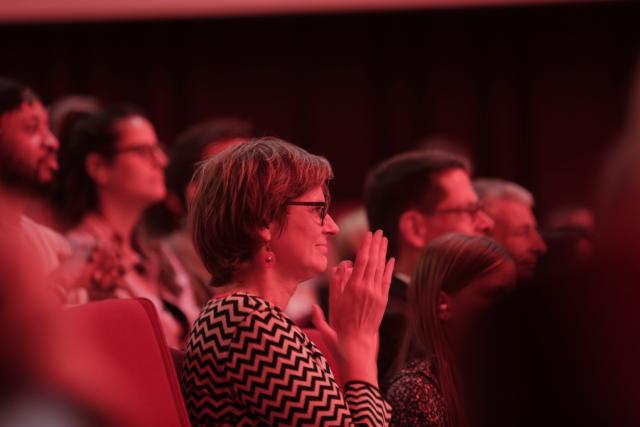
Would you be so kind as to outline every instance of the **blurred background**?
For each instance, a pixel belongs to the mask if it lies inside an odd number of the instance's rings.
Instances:
[[[601,158],[615,139],[624,119],[637,54],[639,6],[633,2],[519,1],[326,1],[303,2],[244,0],[235,2],[166,1],[82,2],[71,0],[8,2],[0,1],[0,75],[20,80],[35,88],[48,103],[68,94],[91,94],[105,102],[134,102],[146,111],[156,126],[161,139],[170,145],[177,134],[189,125],[211,117],[230,116],[251,120],[258,135],[277,135],[329,159],[335,168],[334,199],[344,202],[360,198],[366,171],[388,156],[421,145],[443,145],[468,153],[475,163],[477,176],[497,176],[523,184],[535,193],[539,213],[561,204],[590,204]]]

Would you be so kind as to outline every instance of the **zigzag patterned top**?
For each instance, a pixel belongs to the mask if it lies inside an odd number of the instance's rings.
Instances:
[[[281,310],[264,299],[243,293],[236,293],[226,297],[210,300],[192,328],[186,351],[181,380],[181,385],[192,424],[198,426],[388,426],[392,409],[383,399],[378,388],[363,382],[348,382],[342,393],[325,358],[313,343]]]

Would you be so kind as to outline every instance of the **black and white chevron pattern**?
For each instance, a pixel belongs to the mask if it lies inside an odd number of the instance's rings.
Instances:
[[[210,301],[192,329],[187,347],[181,380],[182,389],[193,425],[238,426],[345,426],[353,425],[386,426],[390,419],[390,408],[376,387],[362,382],[349,382],[342,393],[325,358],[304,333],[279,309],[263,299],[243,293],[237,293],[227,297]]]

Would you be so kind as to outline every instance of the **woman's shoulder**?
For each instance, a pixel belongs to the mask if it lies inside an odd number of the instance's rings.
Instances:
[[[387,395],[391,398],[396,397],[400,399],[404,399],[404,395],[409,392],[411,395],[432,394],[439,395],[439,387],[432,363],[426,359],[412,360],[403,368],[390,378],[387,387]]]
[[[248,336],[255,338],[256,334],[279,335],[283,334],[297,341],[304,341],[304,336],[288,317],[276,306],[261,297],[242,292],[237,292],[230,294],[217,296],[210,299],[192,329],[192,339],[199,335],[212,336],[218,337],[213,340],[222,347],[242,342]]]
[[[435,373],[433,364],[427,358],[423,358],[417,359],[411,361],[390,378],[389,385],[399,381],[411,378],[421,378],[437,384],[437,378]]]
[[[235,292],[227,294],[216,296],[209,300],[204,310],[205,313],[210,312],[219,315],[226,311],[236,317],[245,317],[255,313],[256,314],[262,313],[284,319],[286,316],[278,307],[261,297],[244,292]]]
[[[392,425],[403,426],[408,425],[417,426],[443,426],[445,418],[444,405],[432,364],[426,359],[412,361],[407,366],[392,377],[387,390],[386,397],[393,409]]]

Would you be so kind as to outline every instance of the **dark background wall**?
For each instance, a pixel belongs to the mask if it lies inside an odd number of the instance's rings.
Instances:
[[[478,174],[514,179],[533,190],[543,211],[561,203],[589,202],[603,153],[611,144],[624,118],[628,90],[637,53],[639,7],[631,3],[605,3],[585,5],[426,11],[396,13],[73,24],[10,25],[0,26],[0,73],[32,84],[47,101],[72,93],[92,93],[107,102],[132,101],[146,110],[157,126],[160,137],[169,143],[182,128],[196,121],[215,116],[238,116],[251,120],[259,133],[279,136],[329,158],[336,170],[335,198],[342,201],[359,197],[366,170],[388,156],[413,147],[422,138],[438,134],[464,143],[474,159]]]

